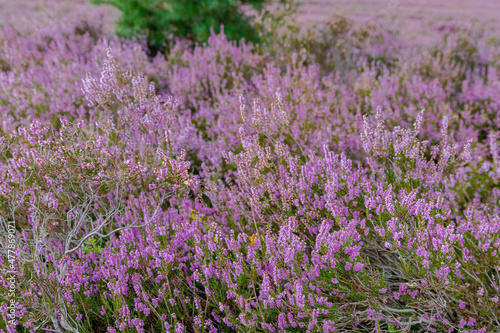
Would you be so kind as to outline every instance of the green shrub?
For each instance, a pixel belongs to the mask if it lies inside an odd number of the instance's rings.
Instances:
[[[120,10],[122,14],[116,23],[116,31],[119,36],[127,38],[136,38],[141,35],[146,34],[148,46],[151,51],[155,52],[163,49],[170,38],[175,37],[185,38],[200,43],[205,42],[210,35],[212,28],[217,34],[223,24],[225,33],[230,40],[239,40],[244,37],[246,41],[258,42],[258,34],[249,21],[249,17],[241,12],[241,4],[249,4],[255,9],[260,9],[266,0],[143,0],[90,0],[95,4],[109,4]]]

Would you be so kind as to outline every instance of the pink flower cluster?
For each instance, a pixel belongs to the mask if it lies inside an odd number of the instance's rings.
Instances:
[[[500,174],[498,136],[500,129],[500,47],[485,36],[474,39],[467,30],[445,36],[435,48],[423,49],[376,31],[369,33],[354,25],[339,25],[330,45],[304,37],[311,50],[305,52],[294,44],[279,44],[280,50],[226,41],[224,34],[212,35],[207,45],[191,47],[179,40],[166,55],[150,58],[137,43],[106,36],[81,23],[76,22],[26,36],[3,28],[0,38],[0,223],[16,223],[16,278],[15,319],[9,322],[8,295],[0,292],[0,332],[271,332],[420,331],[443,332],[488,332],[500,328],[500,217]],[[8,255],[7,236],[1,235],[0,282],[7,289]]]

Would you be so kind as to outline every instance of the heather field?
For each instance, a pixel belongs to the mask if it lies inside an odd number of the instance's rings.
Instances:
[[[228,41],[224,33],[213,33],[206,44],[193,46],[183,39],[173,40],[164,54],[151,55],[143,42],[115,37],[112,22],[118,14],[110,7],[89,8],[83,1],[60,1],[17,8],[14,2],[0,1],[0,136],[0,332],[112,333],[197,332],[500,332],[500,39],[497,20],[500,3],[483,0],[475,10],[471,2],[447,0],[432,8],[421,5],[414,15],[411,2],[308,2],[297,11],[276,6],[256,23],[261,44]],[[331,17],[324,13],[338,3]]]

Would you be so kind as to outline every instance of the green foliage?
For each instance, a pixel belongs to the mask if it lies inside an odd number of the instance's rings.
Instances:
[[[94,252],[100,254],[101,250],[101,246],[97,244],[97,239],[93,238],[89,238],[86,243],[83,247],[83,251],[86,255],[87,254]]]
[[[266,0],[144,0],[90,0],[95,4],[109,4],[120,10],[122,14],[116,23],[116,31],[118,35],[127,38],[136,38],[145,33],[150,51],[157,51],[163,49],[172,37],[184,38],[201,43],[207,41],[212,29],[218,34],[223,24],[225,33],[229,40],[239,40],[244,37],[246,41],[257,42],[259,39],[258,34],[254,27],[250,24],[249,19],[241,10],[241,4],[248,4],[259,11]]]

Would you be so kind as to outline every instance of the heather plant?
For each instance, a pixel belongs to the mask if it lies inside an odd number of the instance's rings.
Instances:
[[[65,294],[60,285],[67,277],[67,256],[79,250],[90,240],[105,239],[123,229],[145,227],[155,218],[161,206],[167,204],[166,200],[185,188],[190,188],[194,183],[187,172],[189,165],[182,155],[178,160],[173,157],[169,136],[169,113],[164,109],[176,107],[171,103],[162,105],[154,93],[154,85],[146,86],[142,76],[127,77],[127,73],[120,75],[113,59],[109,53],[99,82],[89,75],[85,78],[83,87],[88,104],[102,107],[103,112],[108,111],[109,123],[96,127],[84,128],[83,121],[72,127],[64,118],[59,118],[60,127],[57,132],[41,125],[36,119],[29,127],[21,127],[10,135],[4,137],[3,160],[7,163],[2,172],[2,221],[14,220],[23,232],[18,259],[21,282],[20,287],[28,292],[26,301],[30,306],[37,325],[31,324],[31,328],[37,330],[49,321],[57,329],[78,332],[78,326],[69,314],[64,301]],[[148,139],[148,151],[137,145],[130,149],[134,131],[143,131]],[[113,120],[112,97],[119,101],[128,113],[118,115]],[[138,212],[133,207],[143,200],[153,205]],[[125,97],[126,87],[132,81],[132,96]],[[140,112],[151,106],[150,112]],[[163,142],[154,141],[161,138]]]
[[[383,31],[376,26],[368,24],[363,26],[357,25],[346,17],[334,14],[328,21],[305,27],[298,24],[297,19],[300,4],[294,1],[285,0],[282,5],[273,10],[262,13],[256,21],[256,26],[259,32],[261,42],[257,46],[258,51],[264,55],[270,57],[275,65],[284,68],[292,64],[301,63],[318,65],[324,75],[334,71],[344,79],[349,81],[351,73],[367,62],[391,65],[395,62],[393,50],[398,47],[389,31]]]
[[[0,154],[1,286],[8,288],[7,272],[15,265],[15,320],[8,321],[10,297],[0,290],[1,332],[308,332],[426,332],[495,332],[499,326],[499,217],[500,209],[498,127],[498,46],[487,37],[466,32],[445,36],[440,43],[428,49],[398,39],[396,35],[336,17],[323,33],[298,35],[295,26],[288,29],[272,18],[259,28],[265,41],[279,41],[255,46],[229,41],[225,34],[212,32],[206,44],[193,47],[186,41],[177,41],[165,57],[149,58],[138,42],[121,40],[97,30],[74,21],[26,35],[2,29],[0,88]],[[15,239],[15,257],[8,255]]]

